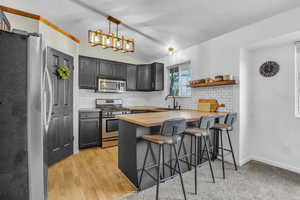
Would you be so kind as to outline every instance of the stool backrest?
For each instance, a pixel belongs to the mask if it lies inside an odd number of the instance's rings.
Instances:
[[[232,126],[233,124],[237,119],[237,113],[230,113],[226,116],[225,120],[225,124]]]
[[[211,116],[207,115],[209,116],[204,116],[200,118],[199,128],[208,129],[212,127],[215,123],[215,117],[213,116]]]
[[[185,131],[186,127],[186,120],[182,118],[174,118],[176,119],[165,120],[163,124],[160,131],[161,135],[168,136],[178,135],[181,134]]]

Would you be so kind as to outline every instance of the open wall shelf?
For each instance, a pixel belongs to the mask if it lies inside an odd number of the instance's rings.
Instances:
[[[234,80],[228,80],[224,81],[217,81],[209,83],[202,83],[190,85],[189,87],[193,88],[202,87],[211,87],[215,86],[230,85],[235,85],[238,83]]]

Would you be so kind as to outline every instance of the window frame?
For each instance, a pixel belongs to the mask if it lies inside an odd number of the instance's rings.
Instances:
[[[168,82],[167,86],[168,84],[168,94],[170,90],[171,79],[170,81],[170,70],[174,68],[178,67],[179,71],[179,75],[181,70],[180,67],[180,65],[189,64],[190,72],[190,74],[192,74],[191,72],[192,70],[191,65],[191,61],[188,61],[184,62],[172,65],[167,67],[168,71],[168,76],[167,78]],[[173,96],[176,98],[192,98],[192,92],[191,90],[191,95],[189,96]],[[179,85],[181,85],[180,83],[181,79],[179,77]]]

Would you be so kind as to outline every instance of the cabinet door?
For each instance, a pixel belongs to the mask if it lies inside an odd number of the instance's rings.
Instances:
[[[90,146],[95,146],[99,145],[100,141],[99,126],[99,119],[93,118],[87,118],[85,119],[80,119],[79,127],[80,125],[79,134],[79,147],[82,148]]]
[[[151,69],[151,65],[150,64],[147,64],[143,65],[138,65],[137,68],[137,89],[141,91],[151,91],[152,87]]]
[[[129,91],[133,91],[137,90],[137,67],[136,65],[132,65],[128,64],[127,67],[127,79],[126,77],[127,83],[127,90]]]
[[[100,60],[100,64],[98,70],[98,76],[105,78],[113,78],[113,73],[114,69],[113,69],[114,67],[113,62],[104,60]]]
[[[82,89],[96,89],[96,84],[97,74],[96,76],[97,70],[97,66],[98,62],[97,59],[93,58],[86,57],[80,56],[79,59],[79,88]]]
[[[126,80],[126,76],[127,72],[126,67],[127,67],[125,63],[121,63],[115,62],[113,66],[113,78],[118,79]]]
[[[160,91],[164,89],[164,64],[160,63],[154,63],[150,66],[152,66],[152,90],[155,91]]]

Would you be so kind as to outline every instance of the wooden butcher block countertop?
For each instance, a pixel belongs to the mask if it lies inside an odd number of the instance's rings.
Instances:
[[[138,110],[153,111],[158,111],[156,112],[167,111],[164,109],[159,107],[149,106],[131,106],[127,107],[124,107],[130,110]]]
[[[179,110],[177,111],[168,111],[162,112],[142,113],[138,114],[118,115],[117,117],[118,119],[126,121],[142,126],[147,127],[158,126],[162,124],[165,120],[167,120],[175,118],[183,118],[187,120],[188,121],[194,121],[198,120],[203,116],[207,115],[211,115],[223,117],[228,113],[224,112],[201,112],[193,110]]]

